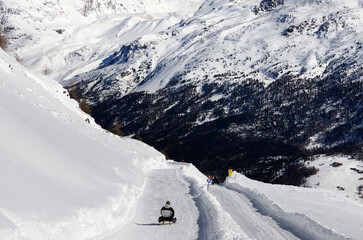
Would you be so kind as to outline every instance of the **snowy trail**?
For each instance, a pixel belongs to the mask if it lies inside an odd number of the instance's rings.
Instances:
[[[350,238],[339,234],[333,230],[325,227],[302,213],[286,212],[263,194],[229,181],[221,186],[212,184],[208,192],[205,181],[205,176],[190,165],[179,163],[169,163],[165,168],[151,170],[148,174],[145,187],[135,206],[130,206],[135,209],[129,220],[122,226],[110,232],[105,233],[95,239],[109,240],[128,239],[166,239],[171,240],[175,239],[186,240],[217,240],[221,239],[242,240],[252,239],[261,240],[282,240],[311,239],[341,240]],[[170,225],[162,225],[157,222],[160,209],[168,199],[176,211],[177,223]]]
[[[108,236],[104,236],[96,239],[112,240],[117,239],[156,239],[161,240],[165,239],[172,240],[191,240],[197,238],[198,227],[197,225],[198,211],[189,193],[189,189],[187,183],[181,180],[177,175],[177,169],[157,169],[151,171],[148,175],[147,182],[143,194],[139,199],[136,204],[134,213],[130,220],[124,226],[112,233],[108,233]],[[160,210],[167,200],[170,200],[172,206],[176,211],[177,224],[169,225],[161,225],[156,221],[160,215]]]
[[[210,193],[214,195],[217,199],[221,205],[224,210],[230,214],[233,219],[241,228],[251,239],[261,240],[272,239],[276,240],[291,239],[298,239],[291,233],[281,228],[271,217],[262,215],[258,210],[253,207],[253,203],[244,195],[217,185],[213,185],[210,189]]]
[[[332,239],[340,240],[351,239],[351,238],[338,234],[334,230],[327,228],[309,217],[302,213],[291,212],[287,212],[263,194],[255,191],[251,189],[247,189],[243,187],[238,184],[232,183],[228,183],[224,186],[230,191],[234,191],[238,194],[245,196],[252,204],[253,207],[258,210],[261,214],[269,217],[281,227],[281,229],[284,229],[288,231],[299,239],[319,239],[334,240]]]

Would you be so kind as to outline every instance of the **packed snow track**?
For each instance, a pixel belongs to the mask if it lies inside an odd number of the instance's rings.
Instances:
[[[157,169],[151,171],[148,176],[146,185],[142,195],[136,204],[134,213],[130,220],[126,224],[115,231],[107,234],[109,236],[99,239],[145,239],[145,237],[148,239],[160,240],[167,239],[169,240],[180,239],[188,240],[197,239],[197,235],[198,229],[197,225],[198,211],[189,193],[188,184],[179,176],[177,176],[177,169]],[[157,220],[160,215],[160,209],[168,199],[173,207],[176,211],[177,224],[168,224],[164,225],[159,224]]]
[[[135,205],[133,214],[125,224],[117,229],[97,238],[109,240],[118,239],[178,239],[182,240],[189,239],[207,240],[214,239],[251,239],[264,240],[269,239],[273,240],[294,239],[351,239],[328,228],[300,213],[289,213],[280,208],[264,195],[245,188],[231,181],[221,186],[212,184],[208,192],[207,182],[203,183],[199,181],[206,177],[200,173],[193,176],[194,167],[188,164],[176,163],[169,163],[167,167],[162,169],[155,169],[149,172],[143,192]],[[161,225],[157,222],[160,210],[167,200],[171,201],[171,205],[176,210],[177,223]]]

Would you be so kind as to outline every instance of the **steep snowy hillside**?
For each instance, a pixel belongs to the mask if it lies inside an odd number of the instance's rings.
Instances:
[[[231,166],[250,174],[249,176],[266,181],[275,181],[278,177],[277,172],[284,169],[297,159],[324,152],[353,154],[357,159],[362,157],[363,109],[363,63],[362,39],[363,11],[362,2],[357,0],[348,2],[341,0],[319,1],[282,1],[278,0],[257,2],[248,0],[240,1],[219,0],[215,1],[205,1],[194,15],[160,33],[146,35],[122,47],[107,58],[94,70],[76,76],[69,81],[69,88],[74,87],[92,105],[93,115],[102,126],[110,130],[119,124],[124,134],[143,138],[145,142],[167,152],[171,158],[193,162],[197,167],[206,172],[218,170],[223,172]],[[302,148],[319,145],[321,149],[311,149],[309,153]]]
[[[33,0],[23,1],[5,0],[0,2],[1,26],[9,41],[10,45],[8,51],[19,58],[24,65],[39,72],[42,72],[55,78],[59,81],[73,76],[77,73],[84,72],[96,67],[105,58],[125,44],[147,34],[161,31],[179,22],[182,18],[192,15],[199,7],[202,0],[176,0],[172,1],[160,0],[82,0],[78,1],[68,0]]]
[[[151,167],[163,164],[164,156],[143,143],[129,139],[122,139],[99,128],[92,119],[80,110],[77,103],[69,98],[66,91],[57,83],[52,80],[31,73],[0,50],[0,162],[0,239],[82,239],[99,234],[124,222],[130,214],[131,208],[141,192],[145,182],[145,175]]]
[[[223,185],[207,185],[207,178],[191,164],[168,161],[152,148],[138,141],[115,136],[99,128],[90,117],[80,111],[75,101],[69,99],[65,90],[56,82],[28,71],[13,59],[0,50],[0,191],[0,238],[5,240],[88,239],[144,239],[217,240],[256,239],[260,240],[303,239],[352,239],[357,240],[361,238],[363,206],[331,191],[265,184],[251,180],[235,172]],[[161,226],[157,221],[160,209],[166,200],[170,200],[178,218],[176,224]]]

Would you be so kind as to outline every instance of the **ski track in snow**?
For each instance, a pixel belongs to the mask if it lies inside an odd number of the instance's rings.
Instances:
[[[215,196],[221,204],[223,208],[227,211],[248,236],[253,239],[263,240],[270,239],[282,240],[284,239],[288,240],[297,239],[294,235],[278,226],[271,217],[263,215],[259,210],[254,207],[250,199],[244,195],[239,193],[217,185],[216,187],[215,185],[210,187],[210,193]]]
[[[338,240],[347,239],[351,239],[336,233],[332,230],[325,227],[320,224],[312,219],[300,213],[292,213],[286,212],[282,209],[279,206],[262,194],[258,192],[254,192],[253,190],[247,189],[237,184],[233,183],[231,184],[227,184],[226,188],[241,194],[248,198],[251,202],[254,207],[263,215],[271,217],[281,228],[286,230],[290,232],[300,239],[322,239],[331,240],[335,239]]]
[[[170,163],[167,168],[152,170],[148,175],[144,190],[134,207],[134,213],[126,224],[113,231],[104,234],[95,239],[109,240],[120,239],[165,239],[172,240],[178,239],[182,240],[240,239],[272,240],[317,239],[349,239],[323,226],[301,213],[287,213],[261,193],[243,187],[235,183],[227,183],[221,186],[211,184],[209,193],[200,179],[204,176],[197,178],[190,177],[184,170],[189,165],[178,163]],[[157,222],[160,209],[168,199],[176,212],[177,223],[162,225]]]
[[[180,239],[181,240],[196,239],[198,229],[196,220],[198,215],[198,211],[194,204],[192,199],[189,194],[189,189],[186,183],[178,177],[176,169],[156,169],[149,173],[143,194],[139,199],[136,204],[134,213],[130,220],[123,226],[110,234],[106,237],[95,238],[108,240],[115,239],[146,239],[161,240],[165,239],[172,240]],[[165,225],[159,224],[157,220],[160,215],[160,210],[167,200],[170,200],[172,206],[176,212],[175,216],[177,219],[177,224]]]

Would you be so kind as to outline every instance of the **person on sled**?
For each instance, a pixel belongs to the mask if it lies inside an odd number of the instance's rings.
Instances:
[[[175,223],[176,222],[176,218],[174,218],[175,211],[174,210],[170,205],[170,201],[167,201],[165,205],[161,208],[160,212],[162,216],[160,217],[159,218],[159,223],[161,222],[165,223],[165,221],[169,221],[171,224],[171,222]]]

